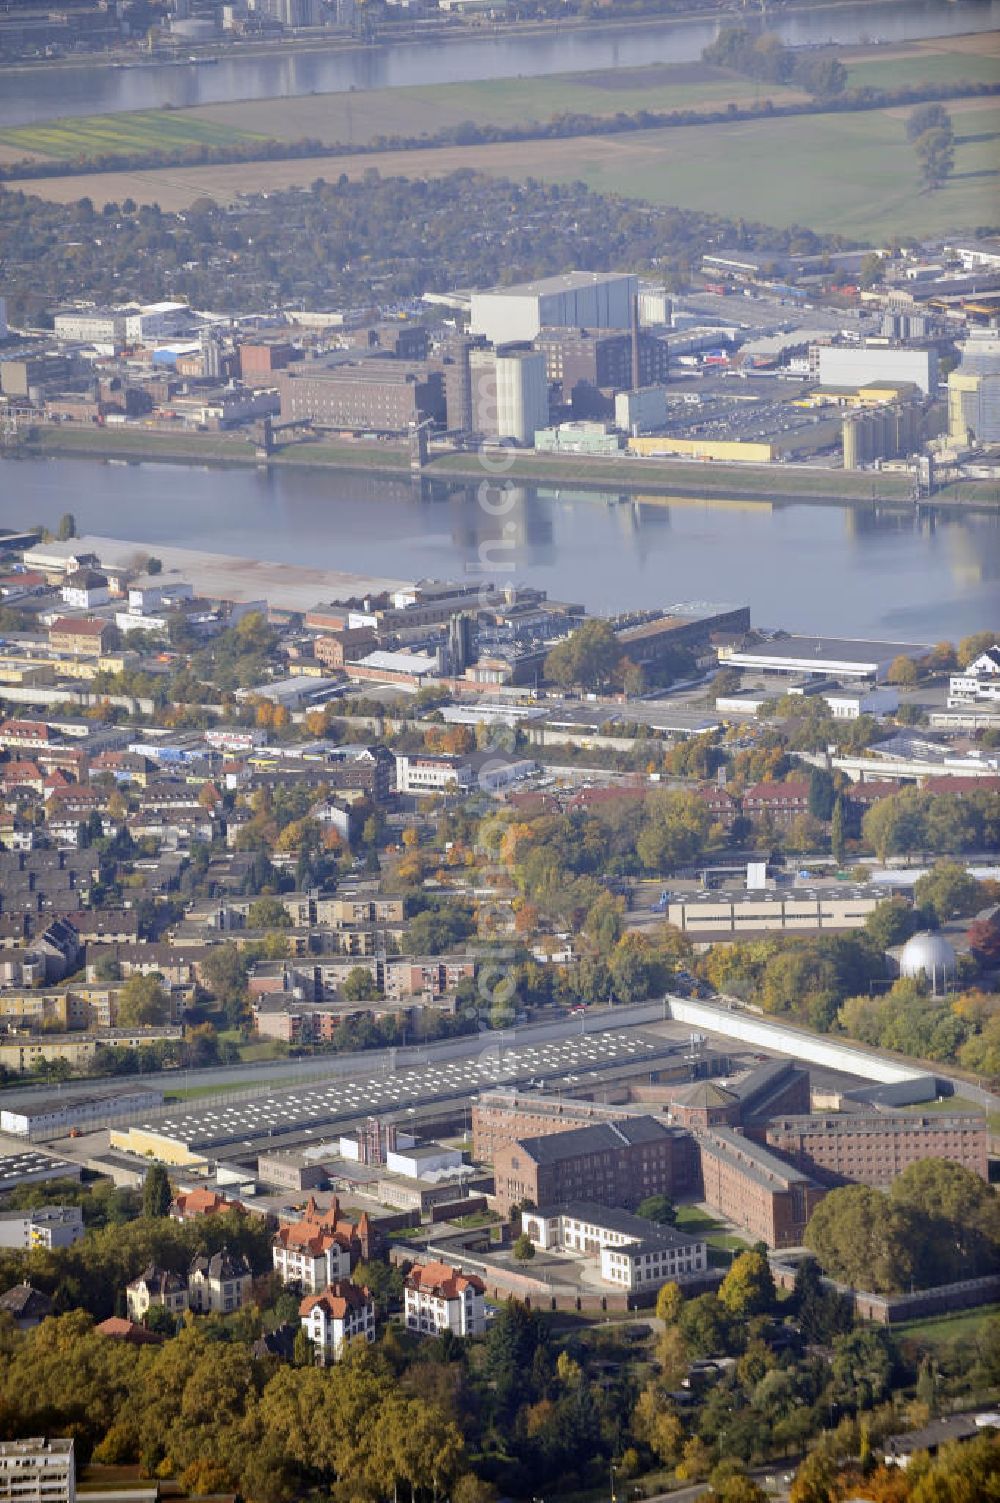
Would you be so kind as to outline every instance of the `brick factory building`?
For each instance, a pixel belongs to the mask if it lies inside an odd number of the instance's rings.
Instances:
[[[766,1142],[800,1169],[826,1184],[859,1183],[885,1188],[911,1164],[930,1158],[951,1160],[988,1179],[989,1130],[985,1120],[972,1114],[901,1114],[861,1113],[832,1116],[794,1116],[778,1118],[767,1124]]]
[[[361,429],[385,433],[405,433],[410,425],[429,419],[443,426],[446,414],[442,373],[421,364],[398,361],[391,358],[371,358],[352,364],[344,363],[326,366],[307,361],[278,373],[275,383],[280,395],[282,421],[309,421],[321,429]]]

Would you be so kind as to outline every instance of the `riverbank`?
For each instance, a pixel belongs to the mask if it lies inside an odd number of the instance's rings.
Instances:
[[[518,483],[625,495],[625,499],[658,501],[673,497],[777,505],[797,503],[913,508],[911,477],[902,474],[827,470],[795,465],[733,465],[678,460],[551,455],[509,450],[501,478]],[[77,457],[124,463],[167,462],[197,465],[331,470],[454,483],[478,483],[498,473],[493,455],[488,471],[473,452],[462,451],[433,455],[418,477],[410,470],[408,445],[396,442],[361,443],[334,439],[286,445],[265,461],[258,458],[247,436],[234,434],[161,433],[64,427],[40,428],[9,457],[29,459]],[[935,507],[1000,514],[1000,487],[970,482],[945,488],[932,499]]]
[[[491,26],[445,23],[424,28],[390,29],[367,42],[348,35],[293,37],[260,41],[240,41],[237,47],[220,48],[217,40],[204,44],[183,40],[184,59],[169,57],[147,59],[132,52],[77,53],[66,57],[29,59],[0,65],[0,82],[4,76],[84,66],[92,68],[150,67],[180,65],[193,59],[204,61],[233,61],[241,58],[292,59],[318,53],[367,51],[371,48],[433,41],[435,45],[481,37],[511,37],[521,40],[581,31],[598,34],[621,29],[623,19],[579,17],[509,21]],[[703,7],[694,6],[683,15],[630,15],[623,20],[630,29],[674,27],[701,21],[718,21],[718,10],[709,2]],[[857,0],[798,0],[780,7],[776,19],[814,12],[847,9],[857,4]],[[868,4],[886,10],[905,8],[909,0],[868,0]]]

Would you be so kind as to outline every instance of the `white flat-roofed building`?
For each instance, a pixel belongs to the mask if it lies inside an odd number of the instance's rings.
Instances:
[[[652,1289],[672,1280],[682,1284],[684,1280],[704,1273],[708,1266],[706,1242],[621,1210],[587,1202],[572,1202],[562,1206],[522,1212],[522,1231],[540,1248],[599,1258],[602,1281],[631,1290]]]
[[[55,314],[53,321],[53,328],[57,338],[91,344],[111,350],[122,347],[125,342],[126,320],[129,310],[123,308],[92,307],[64,310]]]
[[[629,274],[572,271],[526,283],[472,294],[470,332],[483,335],[494,345],[532,341],[543,327],[578,328],[629,328],[633,304],[638,292],[638,278]]]
[[[722,666],[746,670],[796,675],[811,674],[841,678],[883,680],[896,657],[907,657],[917,663],[929,655],[931,647],[921,644],[817,637],[787,636],[743,649],[719,652]]]
[[[0,1213],[0,1247],[28,1249],[39,1247],[49,1250],[68,1246],[84,1236],[82,1209],[77,1206],[46,1206],[29,1210]]]
[[[727,939],[764,932],[789,932],[844,931],[863,927],[868,916],[884,899],[884,893],[871,889],[852,891],[841,887],[826,894],[814,892],[721,894],[716,893],[696,894],[669,903],[665,916],[667,922],[699,942],[714,938]]]
[[[463,1163],[461,1150],[447,1148],[440,1144],[428,1143],[405,1148],[390,1149],[386,1155],[386,1168],[388,1172],[416,1179],[433,1179],[460,1169]]]
[[[76,1091],[11,1105],[0,1109],[0,1132],[32,1140],[58,1136],[74,1128],[150,1110],[163,1105],[163,1090],[154,1088],[136,1087],[118,1091],[108,1090]],[[37,1161],[34,1167],[43,1167],[53,1161],[38,1154],[17,1156],[21,1159]]]
[[[76,1498],[74,1444],[72,1439],[31,1438],[0,1442],[0,1499],[5,1503],[73,1503]]]
[[[938,361],[936,351],[881,345],[857,346],[818,345],[811,348],[810,357],[821,386],[839,388],[855,388],[878,383],[913,383],[926,396],[935,394],[938,378]]]
[[[883,715],[893,715],[899,707],[899,698],[895,690],[885,687],[874,687],[869,689],[840,689],[826,692],[822,696],[834,719],[859,719],[862,714]]]
[[[401,682],[419,686],[425,680],[435,677],[441,670],[437,654],[415,653],[400,651],[376,650],[361,658],[345,664],[344,670],[349,678],[389,682]]]
[[[537,763],[527,758],[509,758],[488,753],[474,753],[467,756],[423,753],[411,755],[396,755],[396,786],[399,793],[418,794],[467,790],[475,786],[488,793],[495,793],[532,775],[537,771]]]
[[[485,1287],[481,1279],[440,1262],[416,1263],[404,1280],[404,1321],[407,1328],[422,1334],[435,1336],[447,1331],[460,1338],[485,1334]]]

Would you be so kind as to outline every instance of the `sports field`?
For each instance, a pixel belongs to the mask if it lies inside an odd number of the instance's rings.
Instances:
[[[940,191],[921,192],[914,152],[905,137],[905,109],[753,121],[546,141],[309,158],[301,160],[102,174],[22,181],[23,190],[64,203],[85,196],[159,203],[165,210],[183,208],[204,194],[228,202],[239,193],[305,185],[320,177],[334,181],[342,172],[355,179],[374,168],[384,176],[430,176],[468,167],[516,179],[526,175],[563,182],[583,181],[598,191],[719,213],[780,226],[800,224],[877,244],[893,234],[932,235],[1000,223],[1000,107],[992,100],[952,101],[957,143],[954,175]]]

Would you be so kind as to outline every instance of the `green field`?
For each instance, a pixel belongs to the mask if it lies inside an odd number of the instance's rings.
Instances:
[[[991,1317],[1000,1315],[1000,1304],[991,1304],[972,1310],[907,1322],[892,1327],[892,1334],[898,1338],[907,1338],[936,1349],[973,1336],[980,1331],[984,1322]]]
[[[994,37],[983,37],[983,51],[949,50],[943,41],[938,48],[931,44],[916,45],[903,57],[893,48],[890,56],[883,59],[876,57],[848,62],[848,89],[868,87],[892,89],[926,83],[944,87],[953,87],[964,82],[1000,84],[1000,58],[993,49]]]
[[[259,132],[202,118],[190,111],[149,110],[145,112],[61,119],[20,127],[0,128],[0,145],[29,154],[33,153],[68,161],[112,154],[121,155],[155,150],[175,152],[191,146],[223,146],[242,141],[266,139]]]
[[[974,100],[951,105],[956,134],[955,171],[944,187],[930,194],[921,190],[914,151],[906,140],[904,113],[889,110],[686,127],[609,137],[535,143],[532,148],[530,170],[535,177],[586,182],[592,189],[786,227],[797,224],[876,243],[898,234],[928,235],[1000,222],[999,106]],[[511,152],[505,170],[515,171]]]
[[[504,126],[548,120],[566,113],[612,116],[619,112],[719,109],[731,103],[751,105],[765,94],[788,101],[805,97],[797,91],[783,87],[763,89],[752,81],[701,64],[651,67],[533,78],[513,78],[440,86],[416,86],[210,106],[199,109],[196,116],[209,123],[256,130],[286,141],[310,136],[331,144],[362,144],[380,137],[431,135],[467,121]]]

